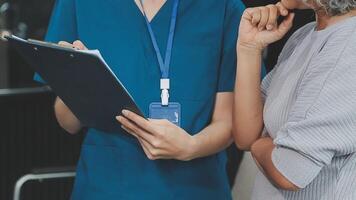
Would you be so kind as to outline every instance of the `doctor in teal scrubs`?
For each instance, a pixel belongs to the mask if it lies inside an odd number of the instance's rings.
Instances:
[[[46,40],[52,42],[59,42],[63,45],[73,45],[79,48],[99,49],[108,64],[126,87],[149,120],[142,118],[129,111],[119,111],[118,122],[123,128],[121,132],[111,133],[104,132],[88,127],[77,169],[77,174],[72,196],[73,200],[196,200],[230,200],[231,196],[225,168],[226,158],[223,151],[232,141],[231,131],[233,94],[236,64],[236,42],[238,26],[244,7],[239,0],[106,0],[57,0],[51,20]],[[59,124],[70,133],[75,133],[84,128],[62,100],[58,97],[54,106]],[[174,109],[171,114],[168,108]],[[37,81],[42,79],[36,75]]]

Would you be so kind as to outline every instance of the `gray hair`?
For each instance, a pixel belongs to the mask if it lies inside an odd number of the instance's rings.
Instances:
[[[327,13],[327,14],[332,16],[345,14],[352,10],[356,9],[356,0],[312,0],[314,1],[324,9]]]

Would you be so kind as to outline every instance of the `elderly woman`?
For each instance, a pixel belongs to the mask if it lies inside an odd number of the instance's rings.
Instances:
[[[356,0],[312,0],[308,1],[292,0],[282,0],[280,3],[246,10],[241,21],[238,45],[238,70],[236,82],[234,121],[234,134],[236,143],[241,149],[250,150],[260,170],[256,180],[252,199],[283,200],[352,200],[356,199],[356,40]],[[292,25],[294,14],[288,11],[296,8],[301,9],[311,8],[316,12],[317,21],[306,25],[295,33],[289,40],[281,53],[277,64],[273,71],[264,79],[261,86],[259,76],[262,50],[268,45],[282,38],[288,31]],[[284,21],[278,25],[277,20],[280,15],[284,17]]]

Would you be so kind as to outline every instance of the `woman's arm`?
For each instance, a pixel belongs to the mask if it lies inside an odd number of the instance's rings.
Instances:
[[[294,14],[289,14],[287,9],[285,9],[280,3],[276,5],[269,5],[265,7],[249,8],[244,13],[240,24],[238,44],[237,45],[237,55],[238,59],[237,68],[237,73],[235,91],[233,126],[235,142],[240,149],[246,150],[250,150],[251,146],[261,135],[263,127],[263,105],[260,86],[261,62],[263,49],[270,44],[282,38],[288,31],[291,27]],[[277,20],[280,15],[285,16],[289,16],[279,25],[277,24]]]
[[[58,122],[63,129],[72,134],[79,132],[82,128],[80,121],[64,103],[59,97],[57,97],[55,103],[54,107],[55,109],[55,114]],[[72,44],[63,41],[59,42],[59,45],[68,47],[72,47],[83,50],[88,48],[85,47],[85,46],[81,41],[77,40]]]
[[[72,112],[64,103],[59,97],[57,97],[55,103],[55,114],[58,122],[63,129],[72,134],[74,134],[80,131],[82,127],[80,122],[77,118]]]
[[[245,150],[249,150],[254,141],[255,141],[260,137],[263,127],[263,121],[262,117],[263,113],[263,104],[261,95],[260,84],[262,51],[253,49],[239,45],[238,50],[238,60],[237,64],[238,66],[235,87],[234,116],[233,130],[235,142],[239,149]]]
[[[179,127],[166,120],[147,120],[132,112],[128,111],[123,111],[123,116],[118,116],[118,120],[126,131],[136,137],[141,144],[148,158],[152,160],[161,159],[176,159],[186,161],[201,157],[207,156],[219,152],[229,145],[232,141],[231,133],[232,121],[232,110],[233,94],[228,92],[224,93],[218,93],[216,100],[215,107],[211,124],[209,125],[199,133],[193,136],[192,136]]]
[[[252,146],[251,149],[251,153],[256,163],[259,168],[272,183],[277,187],[284,190],[295,191],[299,190],[301,188],[299,188],[286,178],[275,166],[272,160],[272,153],[273,151],[276,147],[273,142],[273,140],[269,137],[259,138]]]

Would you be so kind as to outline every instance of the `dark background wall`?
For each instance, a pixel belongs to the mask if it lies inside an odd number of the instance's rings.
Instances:
[[[2,70],[7,64],[8,84],[0,84],[0,200],[7,200],[12,199],[15,182],[23,175],[43,171],[73,170],[77,162],[79,155],[81,142],[84,136],[83,133],[74,136],[67,133],[57,124],[54,114],[53,108],[53,104],[55,96],[52,92],[33,81],[33,72],[16,52],[7,48],[6,43],[0,43],[1,54],[0,60],[7,60],[7,62],[0,62]],[[6,29],[19,36],[26,38],[43,39],[46,31],[54,0],[8,0],[9,5],[1,7],[6,9],[1,15],[1,21],[5,21],[0,29]],[[32,181],[25,184],[21,200],[59,200],[68,199],[71,192],[73,181],[73,177],[68,179],[56,180],[37,182],[39,181]],[[0,3],[4,3],[4,0],[0,0]]]
[[[59,127],[54,116],[53,109],[53,101],[55,97],[49,90],[27,89],[27,92],[17,92],[13,91],[10,95],[0,90],[0,192],[0,200],[8,200],[12,198],[15,182],[23,175],[40,171],[66,170],[70,167],[75,166],[80,153],[80,144],[82,140],[83,134],[79,134],[74,136],[68,134]],[[46,181],[40,182],[36,181],[32,181],[24,185],[22,200],[61,200],[68,199],[71,189],[73,179],[62,179],[64,180]]]
[[[8,8],[1,16],[6,20],[5,27],[0,27],[1,28],[9,30],[16,35],[24,38],[43,39],[46,32],[48,23],[52,8],[54,4],[54,0],[2,0],[2,3],[8,3]],[[35,84],[32,80],[33,72],[16,52],[11,49],[8,49],[8,79],[9,83],[7,86],[14,88],[15,87],[24,87]],[[0,88],[2,87],[0,84]]]

